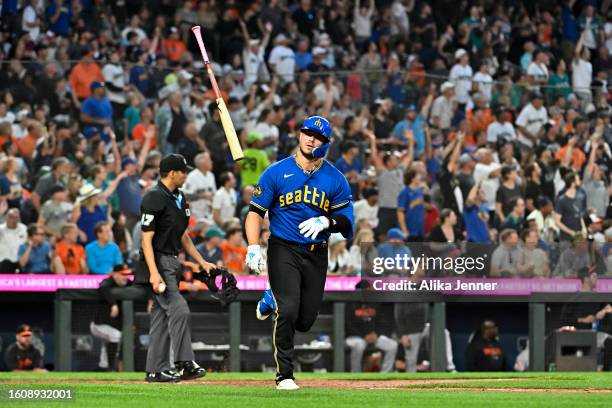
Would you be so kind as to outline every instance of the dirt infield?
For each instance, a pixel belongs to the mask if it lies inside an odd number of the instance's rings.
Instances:
[[[305,388],[320,388],[344,390],[353,389],[379,389],[414,391],[460,391],[524,393],[556,393],[579,394],[601,394],[612,395],[612,390],[590,389],[566,389],[522,388],[474,387],[443,387],[444,384],[460,384],[482,382],[520,382],[526,380],[521,378],[483,378],[473,379],[458,378],[452,379],[404,380],[329,380],[307,379],[297,381],[299,385]],[[213,385],[221,385],[239,387],[245,386],[256,387],[270,387],[274,384],[272,380],[214,380],[202,379],[177,383],[176,386]],[[136,384],[143,384],[145,381],[135,380],[120,380],[62,379],[60,383],[115,384],[129,385]],[[58,382],[58,380],[48,379],[42,379],[34,381],[41,384]],[[0,383],[19,384],[24,382],[11,379],[9,380],[0,380]],[[435,388],[430,385],[441,385]]]

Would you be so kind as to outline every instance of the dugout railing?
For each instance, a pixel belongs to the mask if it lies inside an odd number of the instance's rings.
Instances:
[[[444,372],[446,368],[445,338],[444,331],[446,324],[446,304],[455,302],[466,303],[528,303],[530,371],[545,371],[546,307],[550,304],[573,303],[604,303],[612,301],[612,296],[608,293],[577,292],[573,293],[536,293],[526,296],[443,295],[436,292],[384,292],[365,291],[361,292],[325,292],[324,303],[331,303],[332,317],[333,370],[337,372],[345,371],[346,366],[345,343],[345,334],[346,304],[350,302],[385,303],[428,303],[430,307],[431,335],[431,369],[435,372]],[[55,367],[56,371],[72,371],[72,330],[73,302],[87,301],[92,302],[101,301],[97,290],[63,289],[56,291],[54,305]],[[123,370],[134,371],[134,303],[146,301],[147,291],[142,287],[135,286],[126,288],[114,289],[114,294],[121,303],[122,317],[122,350]],[[229,337],[229,371],[241,371],[241,351],[240,346],[242,331],[242,308],[245,303],[254,304],[261,296],[261,291],[243,291],[235,302],[227,306]],[[189,303],[202,303],[219,302],[207,292],[199,292],[185,295]]]

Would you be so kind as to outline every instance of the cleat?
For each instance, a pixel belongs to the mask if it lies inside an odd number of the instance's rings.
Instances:
[[[181,376],[177,373],[171,370],[167,370],[162,372],[154,373],[147,373],[145,380],[146,382],[153,383],[179,382],[181,380]]]
[[[276,304],[274,299],[272,295],[272,290],[268,289],[264,291],[264,295],[262,299],[258,303],[256,309],[256,315],[258,320],[264,320],[268,318],[276,309]]]
[[[181,380],[190,380],[202,377],[206,375],[206,370],[198,365],[195,361],[189,361],[185,362],[176,362],[176,369],[180,374]]]
[[[277,391],[278,390],[283,390],[287,391],[298,390],[300,387],[296,384],[294,380],[289,378],[290,379],[285,379],[280,381],[276,386]]]

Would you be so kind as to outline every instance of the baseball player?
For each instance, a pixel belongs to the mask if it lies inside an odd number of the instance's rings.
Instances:
[[[161,180],[144,195],[141,206],[142,252],[149,274],[149,281],[155,293],[151,314],[150,339],[146,364],[146,382],[174,382],[202,377],[207,372],[194,361],[194,355],[191,344],[190,321],[190,312],[186,301],[179,292],[178,281],[182,273],[182,266],[178,259],[178,254],[182,247],[209,275],[216,265],[204,261],[186,232],[190,215],[189,206],[184,195],[179,189],[185,181],[189,170],[185,158],[178,154],[169,154],[160,163]],[[170,343],[173,349],[176,371],[171,369],[169,359]]]
[[[332,165],[323,158],[331,143],[332,125],[321,116],[312,116],[305,120],[299,135],[299,149],[296,154],[270,166],[264,171],[254,192],[246,222],[246,231],[248,242],[247,266],[255,272],[260,273],[264,265],[262,250],[259,244],[261,225],[267,211],[269,217],[271,234],[268,245],[267,261],[270,289],[266,291],[256,310],[257,316],[262,321],[274,312],[273,342],[277,390],[295,390],[299,388],[294,380],[292,359],[295,331],[307,332],[315,322],[323,297],[328,259],[327,241],[330,234],[340,232],[349,240],[353,235],[353,207],[350,187],[345,177]]]

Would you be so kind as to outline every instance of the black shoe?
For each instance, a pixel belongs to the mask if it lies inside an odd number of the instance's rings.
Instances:
[[[176,369],[180,374],[180,378],[183,380],[190,380],[202,377],[206,375],[206,370],[198,365],[195,361],[189,361],[185,362],[176,362]]]
[[[166,371],[155,373],[147,373],[145,380],[150,383],[159,382],[177,382],[181,381],[181,376],[177,373],[171,370],[166,370]]]

